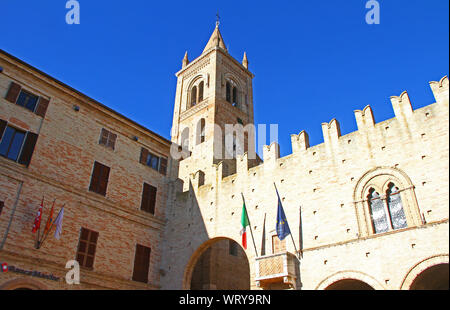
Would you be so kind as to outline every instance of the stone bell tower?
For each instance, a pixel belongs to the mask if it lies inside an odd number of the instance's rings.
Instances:
[[[229,175],[236,171],[236,157],[246,152],[256,155],[254,144],[255,136],[253,131],[248,129],[253,127],[254,122],[253,107],[252,80],[254,76],[248,69],[248,60],[245,52],[242,62],[236,61],[228,52],[217,22],[214,30],[201,55],[190,62],[187,51],[183,59],[181,70],[176,73],[177,83],[171,139],[183,149],[183,154],[179,170],[179,178],[187,181],[190,175],[200,173],[200,183],[204,182],[204,177],[213,165],[223,161]],[[246,129],[238,133],[225,130],[234,126]]]

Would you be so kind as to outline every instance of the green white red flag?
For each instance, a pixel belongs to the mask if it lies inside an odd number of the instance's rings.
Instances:
[[[244,201],[243,206],[241,220],[241,233],[240,231],[242,238],[242,245],[244,249],[247,249],[247,238],[246,227],[249,226],[249,221],[245,204],[245,202]]]

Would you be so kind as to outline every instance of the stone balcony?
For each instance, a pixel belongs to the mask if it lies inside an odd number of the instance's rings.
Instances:
[[[283,284],[287,285],[291,288],[296,289],[296,286],[298,274],[298,260],[296,256],[289,252],[281,252],[283,253],[272,254],[256,258],[255,266],[256,274],[255,280],[257,285],[258,286],[263,288],[269,285],[276,284]]]

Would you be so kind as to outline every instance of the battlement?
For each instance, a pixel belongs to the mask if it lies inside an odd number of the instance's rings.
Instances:
[[[327,123],[321,123],[324,142],[311,147],[309,143],[309,137],[306,131],[291,135],[292,153],[284,157],[280,158],[280,146],[276,142],[263,146],[263,163],[249,159],[247,152],[236,158],[236,173],[229,174],[225,161],[212,166],[211,172],[206,171],[200,173],[200,179],[205,178],[201,173],[212,173],[211,177],[207,177],[207,183],[216,180],[226,182],[254,172],[259,169],[266,171],[280,168],[285,161],[293,160],[308,163],[317,159],[335,162],[344,162],[346,154],[351,154],[354,148],[364,149],[368,153],[378,151],[378,147],[383,151],[390,142],[389,137],[404,137],[404,139],[418,139],[421,133],[415,132],[423,124],[434,118],[436,122],[440,122],[440,116],[448,121],[449,85],[448,77],[444,76],[439,82],[433,81],[429,83],[435,98],[436,102],[416,110],[412,109],[411,100],[406,90],[398,96],[390,96],[391,102],[395,114],[394,118],[377,123],[375,121],[372,109],[368,104],[361,110],[354,110],[358,130],[342,136],[338,120],[334,119]],[[198,182],[199,178],[196,173],[191,176],[191,182],[196,185],[204,183]],[[373,141],[381,141],[381,146],[376,145]]]

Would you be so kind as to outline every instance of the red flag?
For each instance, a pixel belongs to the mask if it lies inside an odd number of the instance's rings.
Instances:
[[[34,223],[32,233],[36,233],[36,232],[40,227],[41,222],[42,214],[44,199],[45,198],[43,198],[37,214]]]
[[[47,220],[44,231],[43,235],[45,236],[52,226],[53,222],[54,210],[55,201],[54,201],[51,209],[50,214]]]
[[[3,263],[2,265],[1,263],[2,272],[7,272],[8,270],[8,264],[7,263]]]

